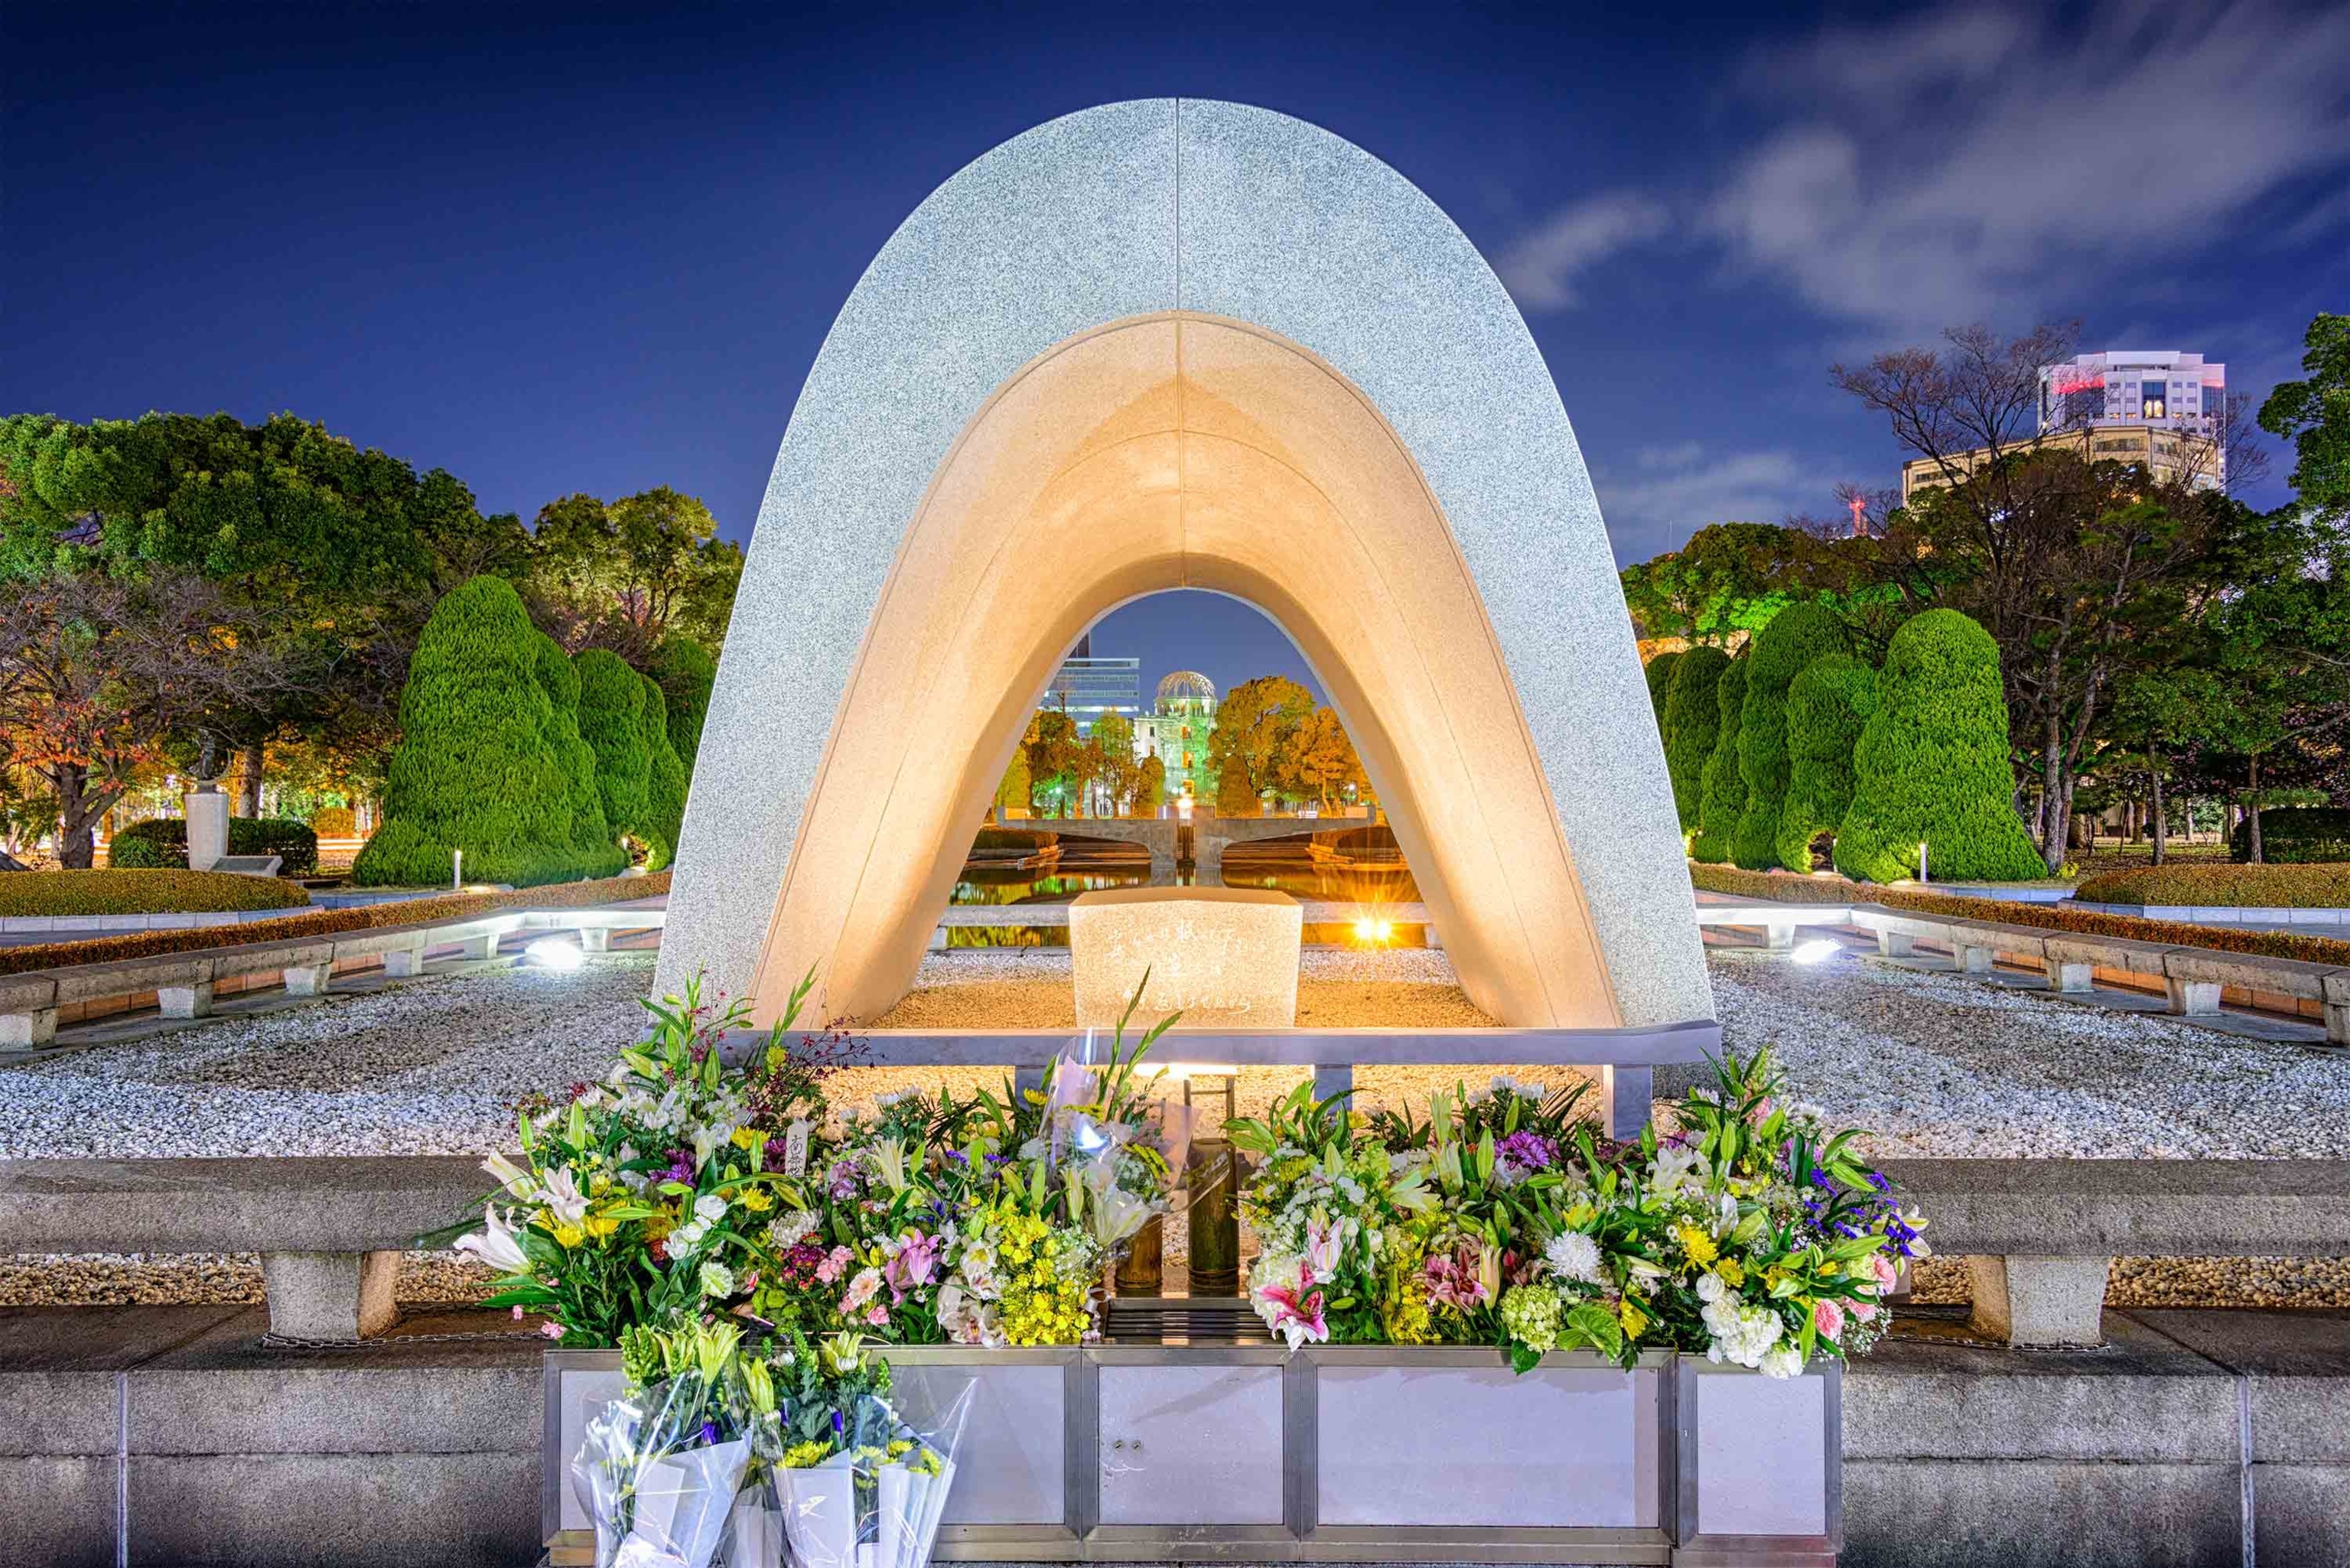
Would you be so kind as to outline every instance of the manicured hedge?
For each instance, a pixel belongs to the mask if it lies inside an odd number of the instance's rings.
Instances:
[[[1644,676],[1651,701],[1652,711],[1661,741],[1669,736],[1668,713],[1674,673],[1682,656],[1679,651],[1668,651],[1658,654],[1644,666]]]
[[[1745,805],[1732,839],[1731,857],[1742,868],[1764,869],[1783,863],[1778,852],[1782,814],[1791,778],[1786,705],[1788,691],[1794,680],[1817,658],[1848,651],[1848,640],[1843,626],[1831,612],[1815,603],[1801,602],[1784,608],[1757,635],[1744,661],[1748,672],[1739,733],[1739,764],[1746,790]],[[1798,869],[1808,869],[1808,856],[1789,863]]]
[[[686,801],[686,774],[670,739],[665,701],[661,689],[650,677],[640,675],[639,733],[648,760],[645,830],[641,836],[648,843],[647,868],[654,871],[670,866],[675,860]]]
[[[539,636],[512,586],[486,574],[473,578],[439,600],[420,638],[400,701],[401,740],[389,766],[382,824],[354,862],[352,879],[361,886],[426,886],[447,881],[452,871],[452,851],[463,850],[466,879],[525,886],[577,876],[565,775],[552,732],[552,707],[538,678]]]
[[[2102,874],[2082,880],[2074,896],[2084,902],[2216,907],[2350,908],[2350,864],[2305,865],[2171,865],[2137,867]]]
[[[1786,794],[1781,809],[1775,856],[1781,865],[1799,872],[1811,869],[1811,844],[1820,834],[1835,834],[1850,806],[1854,792],[1853,755],[1867,719],[1876,710],[1876,670],[1850,654],[1831,653],[1812,662],[1789,687],[1786,706],[1789,773]]]
[[[1929,876],[1945,880],[2019,881],[2045,877],[2045,868],[2013,808],[2007,714],[1996,644],[1979,624],[1958,611],[1939,608],[1914,617],[1895,633],[1877,687],[1878,708],[1867,721],[1855,752],[1855,797],[1837,836],[1834,863],[1844,874],[1879,884],[1918,875],[1918,844],[1927,844]]]
[[[686,639],[673,638],[663,642],[654,652],[651,673],[661,689],[666,704],[668,734],[690,784],[716,674],[716,664],[700,645]]]
[[[331,806],[318,809],[310,819],[309,826],[316,836],[325,838],[348,838],[357,834],[357,820],[355,813],[348,807]]]
[[[2302,864],[2350,862],[2350,809],[2280,807],[2263,810],[2261,815],[2263,859],[2266,864]],[[2250,823],[2241,820],[2230,837],[2232,858],[2241,863],[2250,862]]]
[[[1697,866],[1690,868],[1695,888],[1740,898],[1814,905],[1874,904],[1926,914],[2286,959],[2350,968],[2350,940],[2280,932],[2251,930],[2095,912],[2059,903],[2032,903],[1962,897],[1857,883],[1839,877],[1747,872],[1726,867]]]
[[[497,893],[456,894],[345,909],[324,909],[272,919],[262,932],[244,925],[141,932],[82,940],[0,948],[0,975],[281,940],[421,923],[450,923],[505,908],[572,908],[661,896],[671,891],[669,873],[619,877]]]
[[[569,846],[576,875],[592,877],[613,877],[629,865],[629,857],[606,817],[597,777],[595,753],[578,731],[580,680],[573,660],[551,637],[539,634],[536,673],[550,706],[549,732],[564,779],[566,803],[569,815]]]
[[[281,876],[314,875],[317,867],[317,835],[311,826],[293,819],[230,817],[228,824],[228,854],[238,856],[276,854],[281,857]],[[109,843],[109,865],[118,869],[184,869],[188,863],[186,824],[182,818],[153,818],[130,826]]]
[[[1664,731],[1669,771],[1682,832],[1695,832],[1702,823],[1703,772],[1715,749],[1721,724],[1719,681],[1731,661],[1721,649],[1706,645],[1687,649],[1675,668]]]
[[[1037,853],[1058,845],[1060,836],[1056,832],[1026,830],[987,826],[977,831],[972,846],[974,851],[1027,854]]]
[[[593,751],[606,820],[613,832],[646,841],[650,760],[645,747],[642,724],[643,684],[639,675],[616,654],[604,649],[584,649],[573,661],[580,680],[579,731]]]
[[[1746,789],[1739,760],[1739,740],[1747,677],[1747,661],[1742,659],[1732,661],[1722,672],[1716,686],[1719,723],[1712,753],[1704,764],[1700,832],[1690,853],[1699,861],[1719,863],[1730,861],[1737,828],[1744,810]]]
[[[298,884],[275,878],[182,869],[55,870],[0,875],[0,918],[222,912],[307,907],[311,899]]]

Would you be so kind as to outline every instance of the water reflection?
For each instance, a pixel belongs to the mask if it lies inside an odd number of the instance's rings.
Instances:
[[[1230,849],[1225,856],[1222,886],[1270,888],[1301,898],[1384,905],[1416,903],[1419,896],[1408,867],[1400,863],[1340,865],[1316,860],[1308,848],[1286,846],[1250,846]],[[1086,890],[1145,886],[1150,881],[1148,856],[1064,852],[1054,869],[967,864],[949,899],[953,906],[1001,906],[1066,903]],[[1178,881],[1191,881],[1188,870]]]

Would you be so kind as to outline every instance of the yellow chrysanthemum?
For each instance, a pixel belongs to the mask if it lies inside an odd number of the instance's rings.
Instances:
[[[1634,1300],[1627,1295],[1619,1303],[1618,1320],[1627,1337],[1637,1338],[1648,1325],[1649,1319]]]
[[[774,1198],[763,1188],[754,1186],[740,1190],[735,1199],[742,1208],[754,1213],[762,1213],[773,1207]]]
[[[581,1226],[568,1224],[557,1224],[553,1231],[554,1239],[566,1249],[576,1249],[585,1241],[586,1233]]]
[[[1745,1274],[1742,1265],[1734,1258],[1721,1259],[1714,1272],[1731,1288],[1742,1288],[1745,1282]]]
[[[1706,1231],[1691,1225],[1683,1225],[1676,1228],[1675,1233],[1690,1262],[1701,1268],[1712,1262],[1718,1255],[1718,1248],[1712,1237]]]
[[[734,1147],[746,1152],[766,1142],[766,1135],[754,1127],[740,1127],[733,1133],[731,1140]]]

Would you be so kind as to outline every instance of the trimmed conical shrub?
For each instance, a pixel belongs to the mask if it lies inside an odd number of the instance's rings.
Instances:
[[[539,639],[516,592],[501,578],[483,575],[442,597],[421,632],[400,701],[402,737],[388,768],[382,823],[355,862],[352,880],[366,886],[432,885],[450,881],[453,852],[463,850],[465,879],[527,885],[565,878],[573,873],[572,828],[551,703],[538,679]]]
[[[1837,832],[1854,795],[1853,754],[1866,720],[1876,710],[1877,672],[1871,666],[1849,654],[1831,653],[1811,662],[1788,688],[1785,712],[1790,773],[1776,845],[1780,864],[1801,872],[1811,870],[1811,845],[1819,835]]]
[[[1731,661],[1720,649],[1700,645],[1685,651],[1675,669],[1665,726],[1667,761],[1680,826],[1686,834],[1700,826],[1704,768],[1713,753],[1720,729],[1718,681]]]
[[[572,661],[580,680],[579,730],[594,754],[596,776],[608,825],[615,836],[624,834],[648,843],[650,761],[641,727],[644,686],[638,673],[616,654],[602,649],[582,650]]]
[[[614,876],[629,862],[605,815],[596,774],[594,752],[578,732],[580,681],[572,659],[553,638],[540,634],[536,674],[553,710],[551,730],[565,774],[571,821],[571,844],[579,875],[591,877]]]
[[[643,832],[638,836],[648,844],[648,870],[660,870],[674,863],[685,805],[687,787],[686,772],[671,741],[665,701],[660,687],[650,676],[639,676],[642,700],[639,710],[640,734],[648,761],[647,807]]]
[[[1700,830],[1690,854],[1700,862],[1721,863],[1729,861],[1745,802],[1745,787],[1739,760],[1739,741],[1749,661],[1742,658],[1730,662],[1716,685],[1719,722],[1713,751],[1704,764]]]
[[[1747,674],[1739,735],[1741,774],[1746,788],[1746,801],[1731,846],[1731,859],[1743,869],[1762,870],[1782,864],[1777,849],[1781,815],[1790,776],[1785,706],[1788,687],[1805,667],[1821,655],[1845,652],[1849,646],[1842,624],[1825,608],[1809,602],[1788,606],[1759,633],[1744,660]],[[1797,868],[1809,869],[1805,860]]]
[[[1668,715],[1673,674],[1682,656],[1678,652],[1668,651],[1658,655],[1645,665],[1644,673],[1660,740],[1669,744]]]
[[[678,637],[664,641],[654,653],[652,675],[662,691],[667,711],[667,729],[671,742],[690,784],[717,669],[710,655],[698,644]]]
[[[1835,865],[1848,876],[1882,883],[1917,875],[1918,845],[1926,844],[1933,880],[2029,880],[2046,872],[2012,805],[2008,725],[1996,644],[1978,623],[1956,610],[1938,609],[1913,618],[1895,634],[1877,687],[1877,710],[1867,721],[1855,752],[1855,797],[1835,839]]]

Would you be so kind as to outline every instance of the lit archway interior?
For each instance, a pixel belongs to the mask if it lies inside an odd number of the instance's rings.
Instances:
[[[809,801],[759,962],[756,994],[779,995],[808,970],[822,977],[825,1012],[872,1018],[902,996],[1028,716],[1066,648],[1104,610],[1146,593],[1184,587],[1231,593],[1262,607],[1296,640],[1353,735],[1466,992],[1505,1023],[1608,1028],[1623,1022],[1553,800],[1477,590],[1442,514],[1405,448],[1360,393],[1305,350],[1252,325],[1167,313],[1117,323],[1057,344],[991,397],[936,473],[891,567]]]

